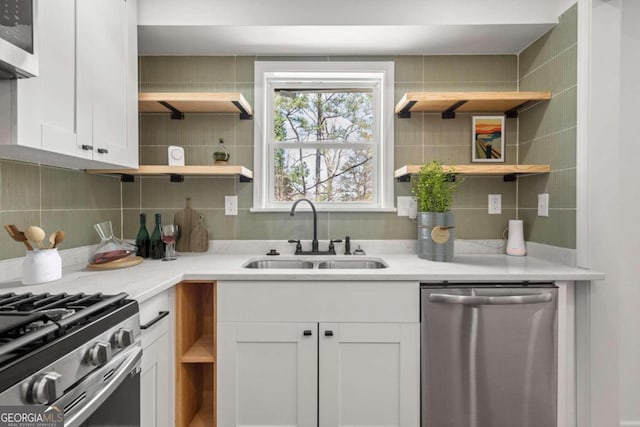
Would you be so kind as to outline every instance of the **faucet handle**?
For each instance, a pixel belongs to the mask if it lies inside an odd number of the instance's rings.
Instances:
[[[330,240],[329,248],[328,250],[330,254],[334,255],[336,254],[335,249],[335,247],[334,243],[340,243],[343,241],[340,239],[336,239],[338,240]]]
[[[296,243],[295,254],[298,254],[302,252],[302,248],[301,241],[299,240],[290,239],[289,238],[288,243]]]

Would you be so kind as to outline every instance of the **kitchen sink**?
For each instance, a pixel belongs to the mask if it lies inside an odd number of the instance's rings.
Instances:
[[[387,268],[386,264],[380,260],[364,259],[354,259],[346,260],[343,259],[339,260],[333,260],[323,261],[317,264],[319,269],[374,269]]]
[[[249,262],[243,266],[244,268],[259,269],[314,269],[314,263],[310,261],[300,260],[272,259],[265,259],[263,260],[254,260]]]
[[[373,269],[388,268],[387,264],[380,259],[375,258],[357,259],[352,258],[350,259],[281,259],[268,258],[270,259],[257,259],[251,260],[242,266],[245,268],[256,269]]]

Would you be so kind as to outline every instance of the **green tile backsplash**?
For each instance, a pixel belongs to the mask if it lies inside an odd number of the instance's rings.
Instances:
[[[576,8],[572,7],[562,16],[559,25],[518,55],[479,55],[336,57],[260,57],[246,56],[186,57],[141,57],[139,63],[140,91],[240,91],[253,106],[254,64],[255,60],[353,61],[366,60],[395,62],[395,101],[409,91],[522,90],[552,90],[553,100],[529,108],[516,119],[506,120],[506,163],[551,163],[552,174],[519,178],[517,183],[505,183],[500,177],[467,177],[454,198],[454,211],[457,217],[456,237],[466,239],[500,239],[509,219],[525,219],[525,239],[570,248],[575,247],[576,91]],[[253,185],[229,178],[187,177],[184,183],[171,183],[167,177],[137,177],[135,183],[121,183],[117,177],[87,175],[83,172],[9,161],[0,160],[0,221],[24,227],[40,223],[48,232],[64,228],[68,233],[64,248],[97,243],[98,239],[92,224],[110,219],[118,235],[133,239],[138,229],[139,214],[146,211],[151,229],[152,214],[158,212],[167,220],[183,207],[187,196],[192,198],[194,208],[201,212],[212,239],[311,239],[310,214],[301,211],[292,218],[286,213],[251,213]],[[140,164],[166,164],[168,145],[184,146],[187,164],[201,165],[212,164],[212,154],[221,136],[231,154],[231,163],[253,168],[253,120],[239,120],[237,114],[187,114],[184,120],[171,120],[168,114],[140,114]],[[414,113],[411,119],[395,119],[395,167],[438,159],[447,163],[471,163],[471,114],[459,114],[455,120],[442,120],[438,114]],[[323,240],[349,235],[355,239],[413,239],[416,235],[416,223],[392,213],[361,213],[319,213],[319,238]],[[0,259],[24,256],[24,249],[4,233],[1,238]],[[535,208],[539,192],[550,192],[550,217],[537,217]],[[487,194],[502,194],[502,215],[487,215]],[[236,194],[239,199],[239,216],[224,216],[224,196]],[[395,196],[411,195],[410,184],[395,182]]]

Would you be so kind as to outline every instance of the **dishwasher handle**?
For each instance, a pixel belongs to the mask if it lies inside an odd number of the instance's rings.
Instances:
[[[433,293],[429,295],[429,302],[437,303],[471,305],[505,305],[528,304],[544,303],[552,301],[552,293],[545,293],[526,295],[496,296],[469,296]]]

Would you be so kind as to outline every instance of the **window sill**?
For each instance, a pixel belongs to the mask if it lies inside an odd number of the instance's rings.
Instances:
[[[374,213],[397,212],[397,210],[395,207],[385,208],[354,208],[355,207],[343,208],[336,207],[328,208],[324,208],[316,206],[316,212],[326,212],[333,213],[331,212],[344,213],[356,213],[363,212]],[[291,206],[286,207],[276,207],[260,208],[252,207],[248,210],[252,213],[259,213],[282,212],[290,212]],[[301,206],[295,211],[310,211],[310,209]]]

